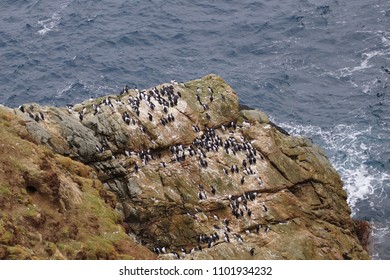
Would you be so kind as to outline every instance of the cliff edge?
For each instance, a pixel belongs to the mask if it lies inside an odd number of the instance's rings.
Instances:
[[[124,88],[121,93],[104,97],[63,108],[26,104],[17,109],[0,107],[1,142],[0,165],[0,259],[117,259],[122,258],[139,259],[368,259],[369,255],[362,245],[360,228],[365,227],[351,218],[341,180],[321,149],[304,138],[290,136],[282,129],[272,123],[264,113],[258,110],[239,110],[238,97],[235,91],[219,77],[213,74],[181,84],[174,81],[145,90]]]

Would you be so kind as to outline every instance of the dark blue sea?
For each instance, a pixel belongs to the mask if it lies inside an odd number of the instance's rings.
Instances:
[[[374,259],[390,259],[390,16],[390,1],[378,0],[269,0],[214,1],[198,0],[185,1],[159,0],[126,1],[118,0],[0,0],[0,103],[13,107],[29,102],[62,106],[90,98],[118,92],[125,85],[147,88],[170,80],[187,81],[211,73],[219,74],[238,92],[241,103],[263,110],[278,124],[293,134],[307,136],[323,148],[342,177],[354,218],[370,221],[373,225],[372,254]]]

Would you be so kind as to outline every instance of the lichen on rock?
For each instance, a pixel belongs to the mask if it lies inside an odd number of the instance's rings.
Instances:
[[[119,216],[117,222],[121,220],[128,236],[108,244],[105,252],[69,254],[68,258],[111,258],[117,255],[106,253],[130,236],[137,245],[160,259],[182,258],[189,259],[365,259],[370,257],[360,242],[357,233],[357,224],[352,220],[340,177],[330,163],[322,150],[307,139],[291,136],[270,121],[266,114],[258,110],[239,110],[238,94],[218,76],[211,74],[200,79],[182,83],[166,83],[147,90],[125,89],[122,93],[84,102],[68,108],[57,108],[35,105],[24,105],[24,112],[13,110],[30,140],[57,154],[55,158],[71,169],[68,174],[78,171],[71,166],[89,166],[88,171],[68,181],[64,175],[57,175],[58,195],[63,197],[56,202],[63,212],[84,204],[87,196],[84,191],[91,188],[91,181],[100,186],[105,198],[114,193],[105,203],[114,207]],[[59,251],[63,257],[68,249],[52,243],[50,252]],[[87,244],[77,243],[80,248],[89,248],[95,237]],[[95,213],[90,223],[96,223],[100,213]],[[64,234],[69,237],[75,234],[70,227]],[[42,112],[44,119],[34,118]],[[13,240],[9,235],[5,235],[5,240]],[[85,232],[85,237],[94,234]],[[5,230],[0,227],[0,235]],[[144,258],[140,254],[134,258]]]

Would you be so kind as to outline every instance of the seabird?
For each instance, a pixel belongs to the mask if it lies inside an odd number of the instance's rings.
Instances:
[[[180,247],[182,248],[180,249],[183,254],[184,252],[184,255],[187,253],[185,248],[184,247]]]
[[[169,122],[173,122],[175,119],[172,113],[171,113],[169,114],[168,115],[168,120]]]
[[[230,221],[229,220],[225,218],[223,221],[223,224],[226,226],[228,226]]]
[[[72,114],[73,110],[72,107],[73,109],[73,105],[71,104],[67,104],[66,106],[69,114]]]
[[[95,115],[101,111],[101,109],[99,105],[97,105],[93,104],[94,114]]]
[[[158,255],[161,253],[160,248],[156,247],[155,248],[154,246],[153,251]]]
[[[207,197],[204,191],[202,191],[198,193],[198,197],[200,200],[207,199]]]
[[[137,174],[139,169],[139,168],[137,164],[135,162],[134,166],[134,170]]]
[[[242,126],[247,128],[250,127],[250,123],[247,121],[243,121]]]
[[[199,163],[202,167],[206,168],[208,165],[207,161],[202,159],[203,158],[200,158]]]
[[[251,248],[250,251],[249,251],[251,256],[255,255],[254,254],[255,249],[253,248]]]

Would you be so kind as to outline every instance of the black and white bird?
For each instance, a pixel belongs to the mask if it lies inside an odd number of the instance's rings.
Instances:
[[[254,247],[253,249],[252,247],[249,252],[251,256],[253,256],[255,251]]]

